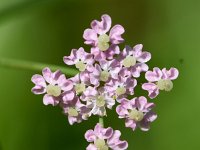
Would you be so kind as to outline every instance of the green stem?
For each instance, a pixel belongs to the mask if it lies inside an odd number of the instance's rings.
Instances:
[[[67,75],[72,76],[76,75],[79,72],[76,70],[71,68],[58,66],[56,65],[46,64],[35,62],[26,61],[10,59],[0,58],[0,67],[10,68],[14,69],[29,70],[36,71],[40,71],[44,68],[47,67],[52,68],[50,69],[54,71],[56,70],[60,70]]]
[[[99,117],[99,123],[100,123],[103,128],[104,126],[104,122],[103,117]]]

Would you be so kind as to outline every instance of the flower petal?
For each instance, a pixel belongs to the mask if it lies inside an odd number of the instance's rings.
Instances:
[[[96,136],[93,130],[88,130],[85,134],[85,139],[89,142],[94,142],[96,140]]]
[[[54,97],[47,94],[45,96],[44,94],[43,101],[44,105],[47,105],[52,104],[50,105],[56,106],[59,102],[59,100]]]
[[[37,75],[33,75],[31,79],[31,80],[34,84],[42,87],[46,87],[46,83],[44,78],[43,77],[43,76],[36,74]]]
[[[84,32],[83,37],[86,41],[83,43],[90,45],[96,46],[97,40],[97,33],[92,29],[86,29]]]
[[[126,119],[125,124],[126,127],[132,128],[133,132],[136,128],[136,122],[134,120]]]
[[[179,73],[179,71],[175,68],[171,68],[168,70],[165,69],[165,67],[162,71],[164,75],[165,73],[166,79],[174,80],[178,77]]]
[[[42,94],[44,94],[46,91],[46,89],[42,86],[37,85],[33,87],[31,91],[35,94],[37,95]]]
[[[88,150],[98,150],[97,147],[96,148],[94,144],[89,144],[87,148],[85,149]]]
[[[110,35],[110,40],[112,44],[119,44],[123,42],[124,42],[124,40],[121,36],[125,31],[123,27],[120,25],[116,25],[111,29],[110,33],[109,37]]]
[[[159,68],[155,67],[154,69],[153,67],[153,71],[147,71],[145,75],[145,77],[148,81],[153,82],[157,81],[161,79],[163,73],[162,72]]]
[[[149,94],[148,95],[151,99],[155,98],[159,93],[159,89],[157,87],[154,83],[145,83],[142,85],[142,89],[147,90]]]
[[[111,17],[109,15],[105,14],[106,15],[102,15],[101,18],[102,20],[100,22],[96,20],[92,21],[91,26],[93,30],[94,30],[99,34],[104,34],[109,31],[109,30],[111,26]]]
[[[47,67],[43,69],[42,72],[44,78],[50,85],[53,81],[52,74],[51,70]]]
[[[142,110],[145,109],[145,105],[147,104],[147,99],[143,96],[141,96],[137,98],[135,104],[136,102],[136,106],[140,111],[144,111]]]

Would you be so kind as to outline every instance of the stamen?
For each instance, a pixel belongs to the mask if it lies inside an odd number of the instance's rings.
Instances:
[[[102,51],[104,51],[108,49],[109,47],[109,43],[110,39],[108,35],[107,34],[103,34],[99,36],[98,39],[98,48]]]
[[[86,64],[81,61],[78,61],[75,65],[78,70],[79,68],[79,71],[85,71],[86,67]]]
[[[105,70],[101,72],[100,75],[100,80],[104,82],[105,82],[109,79],[110,73],[106,70]]]
[[[173,87],[173,82],[170,80],[168,79],[164,80],[162,79],[157,82],[157,86],[160,90],[171,91]]]
[[[119,95],[122,95],[126,93],[126,88],[124,87],[119,87],[116,89],[116,93],[119,97]]]
[[[131,111],[130,109],[129,118],[137,122],[141,121],[144,117],[143,111],[142,113],[141,111],[134,109],[132,109]]]
[[[47,94],[51,95],[52,96],[58,97],[61,93],[61,88],[60,87],[56,85],[51,85],[51,84],[47,86],[46,91],[47,89]]]
[[[103,139],[98,139],[94,141],[94,145],[96,146],[98,150],[108,150],[108,147]]]
[[[133,56],[127,56],[123,61],[123,63],[122,61],[123,66],[128,67],[134,66],[136,63],[136,58]]]
[[[79,83],[81,84],[76,84],[75,86],[75,90],[77,94],[79,94],[85,91],[86,88],[84,83]]]
[[[77,117],[78,115],[78,113],[76,109],[71,107],[70,107],[68,111],[68,115],[72,117]]]
[[[102,107],[106,104],[105,99],[103,96],[98,96],[96,100],[96,104],[98,107]]]

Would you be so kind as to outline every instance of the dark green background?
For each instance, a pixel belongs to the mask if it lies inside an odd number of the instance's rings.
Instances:
[[[22,0],[0,0],[0,57],[34,61],[59,65],[64,65],[62,59],[64,55],[68,55],[72,48],[78,48],[83,45],[88,51],[89,46],[84,46],[82,36],[84,29],[88,27],[92,19],[99,19],[102,14],[107,13],[113,18],[113,24],[119,23],[125,27],[126,31],[123,37],[126,39],[126,44],[134,45],[138,43],[143,43],[145,49],[151,52],[153,57],[149,64],[151,69],[155,66],[168,68],[172,66],[177,67],[180,72],[179,80],[174,81],[174,88],[172,92],[168,93],[162,92],[159,97],[154,100],[157,106],[156,111],[159,117],[151,126],[150,132],[143,132],[139,130],[135,132],[124,127],[124,120],[119,120],[114,112],[109,111],[108,116],[105,121],[106,126],[111,126],[122,131],[122,138],[128,140],[129,144],[129,150],[196,150],[200,149],[200,107],[199,89],[200,81],[200,41],[200,0],[194,0],[109,0],[42,0],[38,1]],[[36,71],[30,71],[14,70],[0,67],[0,149],[5,150],[83,150],[88,143],[85,142],[84,135],[85,131],[92,128],[98,120],[98,117],[93,117],[83,123],[70,126],[59,108],[47,107],[42,104],[42,96],[35,96],[30,91],[33,85],[30,80],[31,76],[36,73],[41,73]],[[137,90],[136,96],[148,93]]]

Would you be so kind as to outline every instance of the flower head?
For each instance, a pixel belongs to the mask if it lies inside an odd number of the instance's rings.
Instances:
[[[175,80],[178,76],[179,73],[177,69],[175,68],[171,68],[168,70],[165,69],[167,68],[163,68],[161,71],[159,68],[155,67],[154,69],[153,67],[153,71],[150,71],[146,72],[145,77],[149,82],[150,83],[144,83],[142,86],[143,89],[148,91],[149,95],[150,98],[154,98],[159,94],[159,90],[170,91],[171,91],[173,87],[173,83],[172,80]]]
[[[86,149],[87,150],[108,150],[109,148],[115,150],[126,150],[128,147],[128,143],[126,141],[122,141],[120,140],[121,132],[118,130],[114,130],[110,127],[106,128],[104,128],[99,124],[97,124],[94,129],[95,130],[88,130],[85,134],[85,139],[90,143]]]
[[[63,96],[64,98],[65,96],[66,100],[71,100],[74,98],[73,85],[71,81],[66,79],[65,75],[60,72],[59,70],[55,72],[50,72],[52,71],[48,68],[44,68],[42,72],[43,75],[38,75],[40,74],[33,75],[31,81],[36,85],[32,88],[32,92],[35,94],[45,94],[43,98],[43,103],[46,105],[50,104],[54,106],[58,104],[59,102],[63,100]]]
[[[154,121],[158,116],[151,110],[155,107],[154,103],[149,103],[145,97],[141,96],[128,100],[127,97],[135,95],[135,88],[137,85],[137,78],[139,78],[142,72],[146,72],[145,77],[149,83],[142,84],[142,89],[147,90],[151,99],[155,98],[159,94],[159,90],[170,91],[173,87],[173,80],[177,79],[179,72],[175,67],[168,70],[165,68],[161,70],[156,67],[150,72],[147,63],[151,58],[151,53],[143,50],[143,44],[138,44],[133,47],[127,46],[121,52],[118,45],[124,41],[122,35],[125,31],[121,25],[115,25],[111,28],[111,20],[110,16],[105,14],[101,16],[101,21],[94,20],[91,24],[91,28],[85,29],[83,36],[85,40],[85,44],[92,46],[90,52],[86,52],[81,46],[79,49],[72,49],[71,54],[63,58],[65,64],[70,65],[74,65],[81,72],[68,79],[59,71],[51,72],[50,68],[44,68],[41,75],[36,74],[32,77],[32,81],[35,85],[32,89],[33,94],[44,94],[43,103],[46,105],[50,104],[54,106],[59,104],[67,118],[68,118],[69,124],[79,123],[93,115],[100,116],[102,118],[107,115],[107,109],[112,109],[115,104],[119,103],[116,109],[116,111],[120,118],[125,118],[125,126],[130,128],[133,130],[139,128],[144,131],[148,131],[150,128],[150,123]],[[121,132],[118,130],[114,130],[110,127],[104,129],[101,121],[95,126],[94,130],[88,130],[85,134],[85,138],[90,143],[86,149],[89,150],[107,150],[111,149],[116,150],[124,150],[128,148],[128,142],[120,140]]]
[[[122,100],[120,105],[117,106],[116,110],[117,114],[118,112],[119,118],[124,118],[126,119],[125,122],[126,127],[129,127],[133,129],[134,130],[137,128],[135,127],[140,127],[141,129],[141,130],[145,131],[149,130],[150,126],[150,123],[154,121],[157,117],[157,115],[153,112],[152,111],[153,106],[154,108],[154,104],[152,103],[148,103],[146,98],[142,96],[141,97],[135,98],[131,99],[133,100],[124,99]]]

